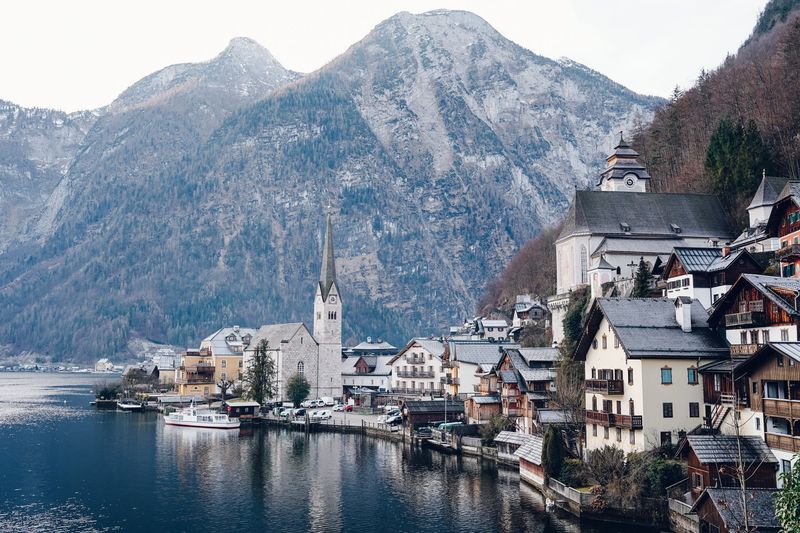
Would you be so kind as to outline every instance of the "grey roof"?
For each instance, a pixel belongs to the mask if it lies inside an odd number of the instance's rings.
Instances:
[[[548,400],[552,397],[549,393],[545,392],[528,392],[527,391],[526,396],[529,400]]]
[[[506,383],[518,383],[518,378],[517,373],[513,370],[502,370],[497,373],[499,378]]]
[[[776,351],[796,361],[800,362],[800,342],[772,342],[768,345]]]
[[[691,512],[697,513],[707,498],[711,500],[717,512],[727,528],[731,531],[736,531],[744,521],[744,511],[741,488],[722,488],[708,487],[701,495],[692,507]],[[755,488],[747,488],[745,492],[747,499],[747,512],[749,526],[759,531],[772,530],[779,531],[781,527],[775,513],[774,499],[779,489]]]
[[[519,348],[518,350],[521,356],[528,362],[535,361],[554,362],[559,360],[559,352],[557,348],[543,347],[528,347],[526,348]]]
[[[725,212],[717,196],[683,193],[650,193],[603,191],[576,191],[572,205],[566,217],[559,239],[575,234],[586,233],[605,235],[675,239],[691,237],[730,240],[734,236],[724,216],[719,216]],[[621,222],[629,223],[630,231],[627,235],[620,227]],[[664,255],[668,255],[674,245],[665,242]],[[675,224],[681,228],[681,233],[675,233],[669,224]]]
[[[252,328],[226,327],[218,330],[201,341],[201,348],[207,347],[211,348],[212,354],[216,356],[233,356],[242,355],[243,349],[247,347],[241,339],[249,334],[254,339],[258,330]],[[226,340],[229,336],[233,336],[236,340],[230,342]]]
[[[520,445],[524,443],[525,441],[526,434],[513,431],[502,431],[494,438],[494,442],[501,442]]]
[[[785,184],[778,196],[774,203],[776,203],[781,200],[791,197],[796,203],[800,203],[800,181],[789,180]]]
[[[717,259],[723,256],[721,248],[701,248],[675,247],[673,252],[680,261],[687,273],[706,272],[711,264]]]
[[[323,250],[323,255],[322,264],[319,282],[323,300],[327,299],[329,293],[331,288],[336,282],[335,260],[332,236],[331,214],[327,214],[325,242]]]
[[[767,223],[763,221],[744,229],[731,244],[732,247],[739,247],[768,238],[767,227]]]
[[[474,403],[479,404],[496,404],[500,403],[500,398],[496,395],[487,395],[485,396],[471,396],[470,398]]]
[[[751,202],[748,206],[747,210],[754,208],[773,205],[778,198],[789,181],[787,177],[764,176]]]
[[[708,314],[697,299],[691,303],[692,332],[684,332],[676,320],[675,301],[667,298],[598,298],[593,305],[576,353],[580,359],[584,358],[603,316],[608,319],[628,357],[636,359],[645,358],[708,358],[715,359],[729,357],[729,346],[708,327]]]
[[[480,319],[484,327],[506,327],[509,325],[507,321],[503,319]]]
[[[513,453],[520,458],[537,465],[541,465],[543,442],[542,437],[535,435],[526,435],[523,444]]]
[[[288,342],[294,337],[300,328],[305,328],[313,340],[313,337],[303,323],[288,323],[284,324],[277,324],[265,325],[258,329],[251,342],[248,351],[253,351],[263,338],[268,341],[270,349],[277,350],[281,348],[282,342]]]
[[[554,370],[547,368],[516,368],[517,371],[526,382],[543,381],[550,381],[555,378],[555,374]]]
[[[626,255],[631,254],[658,255],[668,256],[672,251],[673,247],[684,242],[682,239],[648,239],[639,237],[640,238],[620,237],[604,237],[591,254],[592,258],[598,258],[604,255],[622,254]]]
[[[694,452],[700,462],[704,464],[735,463],[739,461],[737,437],[730,435],[686,435],[686,441]],[[762,438],[757,436],[742,436],[740,437],[742,459],[743,463],[777,463],[777,460]]]
[[[437,413],[445,411],[445,400],[413,400],[404,402],[404,406],[408,411],[411,414]],[[464,402],[447,400],[446,410],[448,414],[453,413],[453,414],[464,411]]]
[[[375,375],[386,376],[391,375],[391,367],[389,363],[394,356],[390,355],[368,356],[363,356],[356,355],[345,357],[342,361],[341,371],[343,375],[370,376],[377,376]],[[372,370],[367,373],[358,373],[355,369],[355,365],[362,356],[366,361],[368,365]]]
[[[365,352],[378,351],[383,352],[391,350],[397,351],[396,347],[385,341],[373,342],[368,341],[364,341],[355,346],[350,349],[356,351]]]
[[[496,365],[501,357],[501,348],[506,347],[511,347],[515,348],[519,345],[507,343],[496,343],[485,340],[473,340],[469,341],[455,340],[449,340],[448,345],[449,353],[452,360],[479,365],[489,364]]]
[[[537,419],[542,424],[565,424],[569,418],[569,414],[565,410],[557,409],[537,409]]]
[[[621,137],[618,145],[614,148],[614,152],[607,157],[607,166],[601,174],[601,179],[616,178],[621,178],[626,174],[633,172],[641,179],[650,179],[650,176],[645,167],[636,158],[640,155]]]
[[[792,316],[796,316],[800,314],[793,306],[793,302],[788,301],[775,290],[781,290],[795,292],[800,292],[800,279],[796,278],[786,278],[754,274],[742,274],[735,284],[737,285],[741,282],[745,281],[749,283],[757,290]],[[725,294],[724,299],[734,294],[732,289]],[[723,307],[718,303],[713,314],[716,314],[717,310]]]
[[[708,363],[699,367],[699,372],[702,373],[714,374],[718,373],[729,374],[740,365],[749,359],[746,357],[741,357],[737,358],[732,358]]]

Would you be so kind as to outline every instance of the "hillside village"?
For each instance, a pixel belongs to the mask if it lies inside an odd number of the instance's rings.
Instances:
[[[333,237],[335,224],[328,214],[320,280],[307,292],[314,293],[314,322],[311,328],[302,323],[223,327],[177,358],[174,367],[162,358],[161,381],[173,384],[177,395],[200,401],[238,390],[247,395],[247,373],[259,345],[265,341],[276,368],[273,406],[287,403],[287,381],[300,374],[309,382],[308,398],[342,403],[367,413],[388,404],[400,406],[402,431],[411,434],[438,421],[451,423],[437,437],[456,450],[483,454],[489,445],[498,461],[519,465],[521,477],[577,513],[589,513],[596,501],[562,483],[567,477],[577,484],[588,482],[574,473],[576,463],[590,465],[600,454],[615,453],[671,463],[677,483],[657,488],[669,503],[668,520],[675,531],[700,531],[704,524],[722,524],[725,514],[714,491],[729,491],[741,485],[735,466],[746,473],[753,504],[766,506],[765,516],[773,517],[771,499],[752,495],[776,492],[793,469],[800,446],[800,268],[800,182],[765,175],[748,208],[749,226],[738,236],[731,230],[717,197],[708,194],[650,192],[650,175],[635,151],[622,137],[609,156],[594,191],[577,191],[555,246],[558,292],[543,302],[530,295],[518,295],[511,319],[475,316],[437,336],[414,336],[401,348],[371,337],[353,347],[342,346],[341,325],[347,314],[347,295],[339,293]],[[549,329],[553,343],[539,347],[521,346],[519,339],[530,326]],[[555,438],[573,459],[554,470],[546,458]],[[753,456],[741,462],[739,448],[744,445]],[[153,364],[125,370],[152,373]],[[614,504],[608,503],[602,514],[614,516]]]

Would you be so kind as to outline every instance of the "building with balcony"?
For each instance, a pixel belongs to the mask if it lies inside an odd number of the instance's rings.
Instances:
[[[187,350],[181,357],[180,365],[175,369],[175,385],[177,392],[180,396],[208,396],[215,393],[216,389],[215,371],[216,367],[207,349],[203,350],[195,349],[197,350]]]
[[[496,369],[486,378],[491,382],[491,375],[495,376],[501,402],[501,413],[514,421],[518,431],[529,433],[533,432],[536,409],[547,407],[555,391],[555,373],[553,356],[557,357],[557,350],[550,348],[530,349],[503,347]]]
[[[538,301],[530,294],[517,295],[512,320],[512,328],[521,328],[531,323],[535,323],[548,318],[549,314],[546,304]]]
[[[731,244],[732,249],[741,249],[745,248],[752,252],[767,252],[777,250],[780,246],[780,241],[775,231],[771,235],[767,230],[768,221],[775,203],[781,196],[789,180],[784,177],[776,177],[763,175],[762,180],[752,200],[747,209],[749,217],[749,225]]]
[[[609,445],[621,448],[626,452],[649,450],[660,445],[677,443],[679,435],[700,425],[703,394],[697,366],[713,361],[727,359],[729,354],[727,346],[708,326],[706,320],[708,315],[700,302],[686,297],[680,297],[675,300],[664,298],[599,298],[592,303],[574,358],[585,363],[586,426],[586,451]]]
[[[776,252],[776,257],[779,261],[781,266],[781,276],[787,278],[800,278],[800,181],[787,181],[778,198],[773,205],[766,224],[766,233],[770,238],[777,239],[780,246]]]
[[[452,339],[447,342],[446,349],[447,356],[443,364],[447,385],[447,391],[453,396],[467,397],[476,394],[480,386],[481,377],[489,373],[498,364],[504,347],[513,348],[519,348],[518,344],[492,342],[487,340],[468,340]]]
[[[697,248],[676,247],[664,265],[663,278],[665,285],[663,295],[669,298],[684,296],[699,300],[707,310],[727,292],[742,273],[759,274],[764,270],[747,250],[743,248],[732,252],[727,247]]]
[[[440,396],[445,392],[446,380],[450,369],[443,368],[443,358],[445,351],[445,345],[441,339],[419,338],[414,338],[407,343],[405,347],[401,349],[399,353],[391,358],[388,363],[391,369],[391,388],[393,392],[414,395],[431,395]]]
[[[800,325],[800,312],[797,307],[800,300],[800,280],[753,274],[743,274],[723,297],[719,299],[710,314],[709,321],[710,326],[723,334],[730,345],[731,355],[735,357],[751,355],[762,345],[772,342],[796,342],[798,338],[798,325]]]

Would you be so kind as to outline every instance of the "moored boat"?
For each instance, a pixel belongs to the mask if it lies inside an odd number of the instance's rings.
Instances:
[[[191,406],[183,410],[170,413],[163,416],[165,424],[170,425],[188,427],[218,429],[234,429],[239,428],[240,422],[238,418],[230,419],[227,414],[213,412],[205,410],[198,410],[195,406]]]
[[[144,411],[144,406],[142,402],[130,398],[126,398],[121,400],[117,401],[117,408],[124,411]]]

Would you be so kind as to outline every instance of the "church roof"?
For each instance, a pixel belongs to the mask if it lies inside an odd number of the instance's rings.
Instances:
[[[323,250],[323,257],[319,283],[323,300],[327,298],[331,288],[336,281],[335,258],[332,237],[332,232],[331,215],[327,214],[325,242]]]
[[[601,180],[612,178],[620,178],[629,173],[634,173],[641,179],[650,179],[651,177],[644,166],[636,159],[639,155],[620,135],[620,140],[614,151],[607,158],[607,165],[605,169],[601,174]]]
[[[565,221],[559,240],[582,233],[630,238],[678,239],[683,238],[706,238],[724,241],[732,238],[733,234],[724,216],[722,205],[717,196],[689,193],[650,193],[619,191],[577,191]]]
[[[296,334],[300,328],[305,328],[305,323],[287,323],[283,324],[278,324],[264,325],[257,330],[247,350],[254,350],[263,339],[267,340],[270,348],[276,350],[281,348],[281,343],[290,341]],[[312,339],[314,337],[309,333]]]
[[[764,176],[752,200],[747,209],[773,205],[780,195],[789,180],[785,177],[768,176]]]

